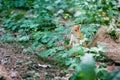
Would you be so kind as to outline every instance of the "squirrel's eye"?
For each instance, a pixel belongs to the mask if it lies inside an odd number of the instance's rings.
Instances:
[[[75,31],[77,31],[76,29]]]

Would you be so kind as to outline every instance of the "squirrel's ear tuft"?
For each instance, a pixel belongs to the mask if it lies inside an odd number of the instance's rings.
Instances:
[[[80,30],[80,25],[78,25],[77,26]]]

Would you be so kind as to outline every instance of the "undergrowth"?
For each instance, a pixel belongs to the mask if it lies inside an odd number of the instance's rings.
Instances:
[[[112,1],[108,0],[85,0],[87,1],[81,0],[63,0],[65,1],[57,0],[53,1],[49,0],[19,0],[21,1],[13,0],[9,0],[11,1],[5,0],[0,0],[0,7],[1,15],[3,23],[3,27],[9,31],[11,32],[6,34],[1,38],[0,39],[1,41],[5,41],[14,42],[14,41],[19,42],[27,47],[23,52],[35,54],[36,55],[44,58],[51,57],[55,59],[55,60],[59,62],[58,64],[66,65],[66,66],[74,68],[74,72],[72,76],[71,75],[71,80],[107,80],[108,75],[109,73],[102,67],[98,68],[96,67],[94,57],[99,55],[102,52],[104,52],[104,47],[100,45],[96,46],[98,47],[85,48],[81,45],[77,45],[76,47],[70,48],[65,47],[69,44],[69,39],[70,38],[66,37],[70,35],[70,27],[73,25],[77,24],[81,24],[81,30],[84,35],[85,38],[87,38],[87,42],[89,43],[98,29],[101,25],[108,25],[112,19],[113,18],[117,16],[118,16],[119,11],[118,10],[117,2],[116,0]],[[77,53],[78,55],[74,57],[70,57],[73,53]],[[15,33],[16,34],[11,34],[11,33]],[[86,55],[83,54],[86,53]]]

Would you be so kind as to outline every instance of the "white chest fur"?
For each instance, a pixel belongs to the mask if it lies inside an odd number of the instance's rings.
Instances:
[[[79,41],[78,40],[76,36],[72,34],[71,34],[72,46],[76,46],[74,45],[78,44]]]

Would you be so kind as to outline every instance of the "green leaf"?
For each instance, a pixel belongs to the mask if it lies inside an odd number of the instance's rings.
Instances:
[[[26,36],[18,36],[18,40],[21,41],[28,41],[29,40],[29,36],[28,35]]]
[[[22,64],[23,62],[23,60],[19,59],[17,61],[18,64]]]
[[[107,79],[109,75],[108,71],[104,70],[100,70],[97,74],[97,77],[101,80],[106,80]]]
[[[75,72],[71,78],[71,80],[95,80],[96,78],[96,67],[95,62],[93,58],[93,55],[91,54],[85,54],[85,56],[81,57],[81,62],[76,66],[75,71]]]

